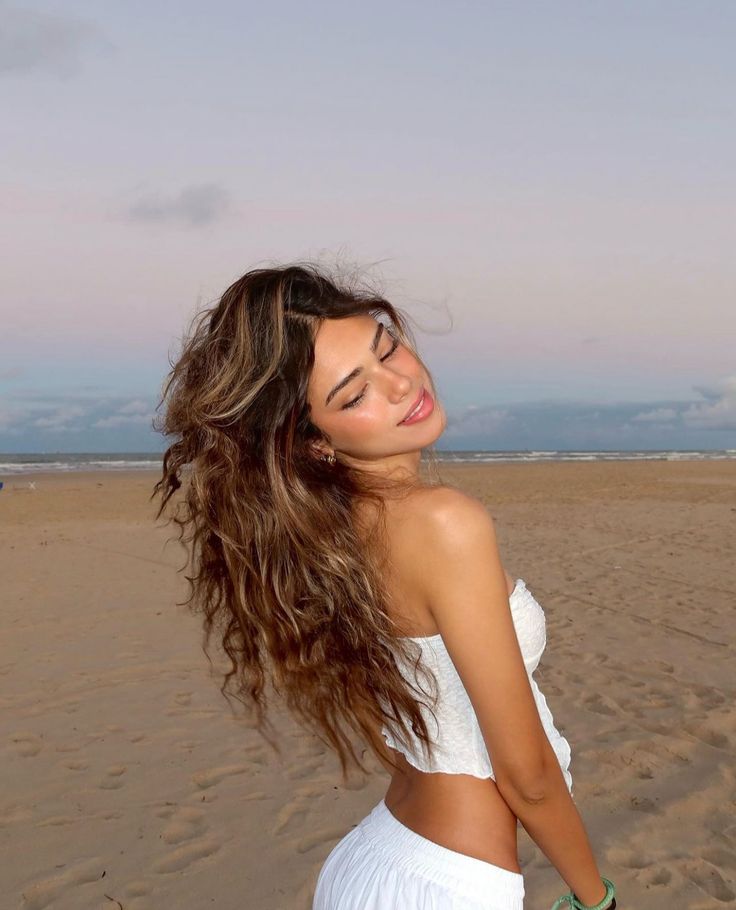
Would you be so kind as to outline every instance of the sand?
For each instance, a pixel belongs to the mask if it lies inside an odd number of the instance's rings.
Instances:
[[[186,595],[182,552],[163,526],[155,527],[149,495],[156,473],[108,472],[6,476],[0,496],[0,554],[2,577],[0,844],[2,907],[27,910],[170,910],[309,910],[316,875],[331,847],[384,795],[388,774],[373,760],[371,776],[354,774],[347,789],[340,782],[337,759],[279,708],[273,714],[284,745],[280,760],[223,698],[201,648],[200,620],[175,603]],[[575,795],[603,874],[617,882],[621,910],[736,906],[736,714],[734,710],[734,642],[736,461],[457,465],[442,467],[443,478],[482,498],[495,518],[505,566],[532,589],[547,613],[548,646],[536,675],[561,731],[571,741]],[[520,855],[529,910],[547,910],[566,887],[546,858],[520,827]]]

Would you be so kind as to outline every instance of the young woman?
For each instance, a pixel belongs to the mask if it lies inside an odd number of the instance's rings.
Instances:
[[[251,270],[227,289],[218,303],[198,316],[164,387],[165,412],[157,428],[174,439],[163,458],[159,517],[189,468],[184,494],[173,517],[192,553],[189,603],[203,613],[207,644],[216,629],[232,665],[222,684],[254,710],[259,730],[278,749],[267,733],[267,686],[336,753],[345,778],[350,761],[366,772],[353,747],[356,734],[392,775],[385,796],[333,849],[318,873],[313,910],[522,910],[524,886],[517,853],[518,819],[572,888],[556,905],[615,908],[612,883],[602,878],[571,795],[570,752],[532,675],[546,644],[544,613],[521,578],[514,580],[502,563],[492,519],[482,502],[419,471],[423,449],[430,453],[447,422],[432,376],[416,350],[406,315],[379,294],[333,278],[314,265]]]

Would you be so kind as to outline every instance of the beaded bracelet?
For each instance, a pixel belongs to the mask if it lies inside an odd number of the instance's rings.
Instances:
[[[564,895],[557,900],[550,910],[557,910],[562,907],[564,902],[568,902],[568,907],[574,910],[616,910],[615,890],[615,886],[613,882],[602,876],[602,880],[606,887],[606,893],[603,899],[597,905],[586,905],[581,902],[573,892]],[[610,906],[607,902],[612,899]]]

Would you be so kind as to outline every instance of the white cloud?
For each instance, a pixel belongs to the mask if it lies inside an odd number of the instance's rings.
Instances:
[[[153,418],[153,413],[145,414],[117,414],[97,420],[90,425],[94,428],[116,428],[149,425]]]
[[[13,435],[35,429],[48,433],[52,432],[85,431],[91,428],[104,428],[149,426],[155,415],[152,406],[143,399],[118,396],[92,389],[58,394],[54,396],[26,388],[5,396],[6,400],[0,408],[0,431]]]
[[[629,447],[651,449],[729,447],[729,433],[736,429],[736,377],[732,376],[698,387],[701,400],[665,400],[607,403],[578,400],[546,400],[520,403],[492,404],[473,403],[448,413],[447,427],[438,447],[443,448],[537,449],[616,449]],[[0,450],[34,451],[43,449],[57,432],[66,444],[93,451],[113,438],[125,449],[125,439],[135,440],[137,446],[158,447],[160,435],[151,428],[155,416],[154,397],[113,394],[101,388],[79,388],[53,395],[38,388],[7,386],[0,408]]]
[[[633,421],[655,423],[663,423],[672,421],[678,417],[678,412],[672,408],[659,408],[640,413],[630,418]]]
[[[149,414],[151,409],[149,404],[141,399],[136,399],[129,402],[118,409],[118,414]]]
[[[32,426],[42,429],[56,431],[64,431],[70,428],[68,424],[87,413],[85,409],[78,406],[70,405],[63,405],[55,409],[53,413],[38,418],[32,421]]]
[[[690,404],[682,413],[682,419],[687,426],[698,429],[719,430],[736,430],[736,376],[725,377],[714,384],[695,387],[697,391],[706,398],[706,402]]]
[[[449,414],[444,436],[450,438],[468,435],[474,433],[486,433],[491,434],[502,426],[506,426],[515,419],[508,409],[498,408],[482,408],[473,404],[468,406],[458,414]]]

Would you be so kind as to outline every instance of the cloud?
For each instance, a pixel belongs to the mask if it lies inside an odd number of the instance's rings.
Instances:
[[[0,370],[0,381],[10,381],[22,377],[25,371],[22,367],[17,366],[1,369]]]
[[[87,412],[84,408],[72,405],[62,405],[49,414],[38,418],[32,421],[31,425],[40,429],[58,432],[65,432],[69,430],[79,428],[69,425],[79,418],[84,416]]]
[[[230,206],[230,195],[220,186],[214,183],[204,183],[185,187],[175,196],[148,195],[129,208],[128,213],[131,220],[150,223],[177,222],[195,226],[200,226],[218,221],[225,216]]]
[[[736,424],[736,375],[697,387],[698,400],[605,403],[581,400],[541,400],[519,403],[493,404],[474,403],[448,412],[447,427],[437,446],[438,450],[487,449],[500,451],[519,450],[654,450],[730,448]],[[0,451],[42,451],[63,444],[68,451],[97,451],[111,446],[115,451],[152,451],[161,447],[161,435],[152,428],[158,396],[112,393],[100,388],[79,386],[72,390],[53,393],[36,388],[5,388],[0,405]]]
[[[20,432],[20,427],[17,426],[16,411],[12,408],[0,405],[0,431],[10,433],[16,434]]]
[[[80,70],[82,55],[89,51],[109,51],[113,47],[96,24],[72,16],[2,4],[0,8],[0,73],[7,74],[44,71],[66,79]]]
[[[138,414],[130,415],[118,414],[96,420],[96,421],[90,425],[94,428],[115,428],[139,426],[150,425],[154,415],[152,412],[147,414]]]
[[[481,407],[474,404],[467,406],[461,413],[448,413],[445,436],[449,437],[477,433],[493,433],[502,427],[507,428],[516,419],[508,408]]]
[[[90,427],[103,429],[150,426],[155,414],[150,404],[141,399],[133,399],[124,404],[117,407],[116,413],[101,417],[92,423]]]
[[[118,414],[133,415],[149,414],[151,409],[150,404],[140,399],[136,399],[129,402],[118,409]]]
[[[633,421],[655,423],[662,423],[674,421],[678,416],[678,411],[673,408],[658,408],[653,410],[648,411],[637,414],[630,419]]]
[[[729,444],[727,438],[720,442],[712,438],[715,431],[736,431],[736,375],[693,388],[704,401],[674,401],[602,403],[570,400],[548,400],[500,405],[472,406],[448,415],[447,427],[438,448],[540,449],[598,449],[602,450],[724,447]]]
[[[703,397],[711,401],[716,401],[720,400],[724,397],[732,397],[736,395],[736,375],[732,376],[724,377],[712,384],[698,385],[693,388]]]
[[[150,425],[154,415],[153,405],[141,399],[98,390],[95,394],[83,389],[55,395],[31,389],[20,389],[15,393],[5,395],[5,400],[0,408],[0,430],[16,435],[20,432],[38,430],[48,433],[55,432],[81,431],[97,428]]]
[[[694,387],[707,401],[690,404],[682,413],[683,422],[689,427],[708,430],[736,430],[736,376],[729,376],[712,385]]]

